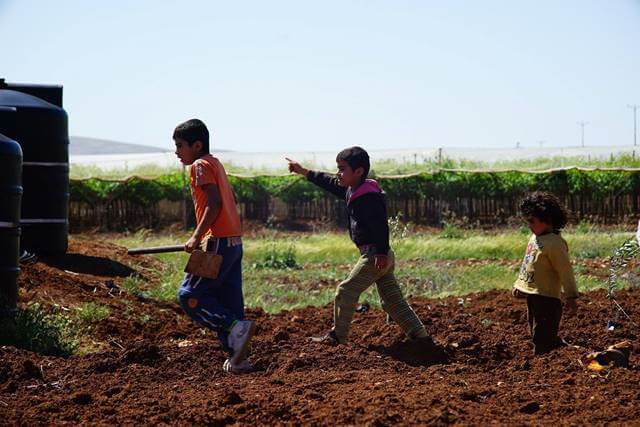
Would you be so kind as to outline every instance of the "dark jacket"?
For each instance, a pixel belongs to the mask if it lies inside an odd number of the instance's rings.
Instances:
[[[307,175],[308,180],[342,199],[346,202],[349,219],[349,233],[352,241],[359,247],[372,244],[374,254],[387,255],[389,251],[389,230],[385,194],[374,180],[368,180],[354,191],[348,188],[339,185],[336,177],[326,173],[311,170]]]

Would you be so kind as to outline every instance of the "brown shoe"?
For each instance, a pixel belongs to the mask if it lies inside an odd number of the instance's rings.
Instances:
[[[311,342],[324,344],[327,345],[335,346],[341,343],[336,334],[334,330],[332,330],[323,336],[319,337],[311,337],[310,340]]]

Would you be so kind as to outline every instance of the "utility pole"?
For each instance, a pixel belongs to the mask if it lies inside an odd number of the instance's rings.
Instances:
[[[584,130],[585,126],[589,124],[589,122],[580,121],[576,123],[581,127],[581,146],[584,147],[585,147],[584,136]]]
[[[634,146],[638,145],[637,144],[637,111],[640,106],[636,104],[632,104],[627,106],[629,108],[633,110],[634,120]]]

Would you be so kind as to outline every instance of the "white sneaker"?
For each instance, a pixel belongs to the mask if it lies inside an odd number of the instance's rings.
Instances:
[[[252,372],[254,368],[247,358],[243,360],[238,364],[233,364],[230,359],[226,359],[223,365],[223,371],[229,373],[238,374]]]
[[[250,341],[255,331],[255,324],[251,321],[237,321],[233,328],[231,330],[228,339],[228,345],[233,350],[233,354],[230,359],[230,363],[237,366],[246,359]]]

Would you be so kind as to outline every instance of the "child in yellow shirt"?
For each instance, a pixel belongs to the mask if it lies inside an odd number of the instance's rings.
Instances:
[[[543,354],[567,344],[557,335],[563,311],[561,297],[564,293],[566,313],[570,316],[574,316],[577,310],[576,300],[579,295],[569,257],[567,242],[561,237],[560,232],[567,222],[567,212],[555,195],[544,192],[536,192],[524,198],[520,206],[521,215],[528,223],[530,229],[533,233],[529,240],[525,255],[513,291],[514,296],[527,299],[528,321],[534,345],[534,354]]]

